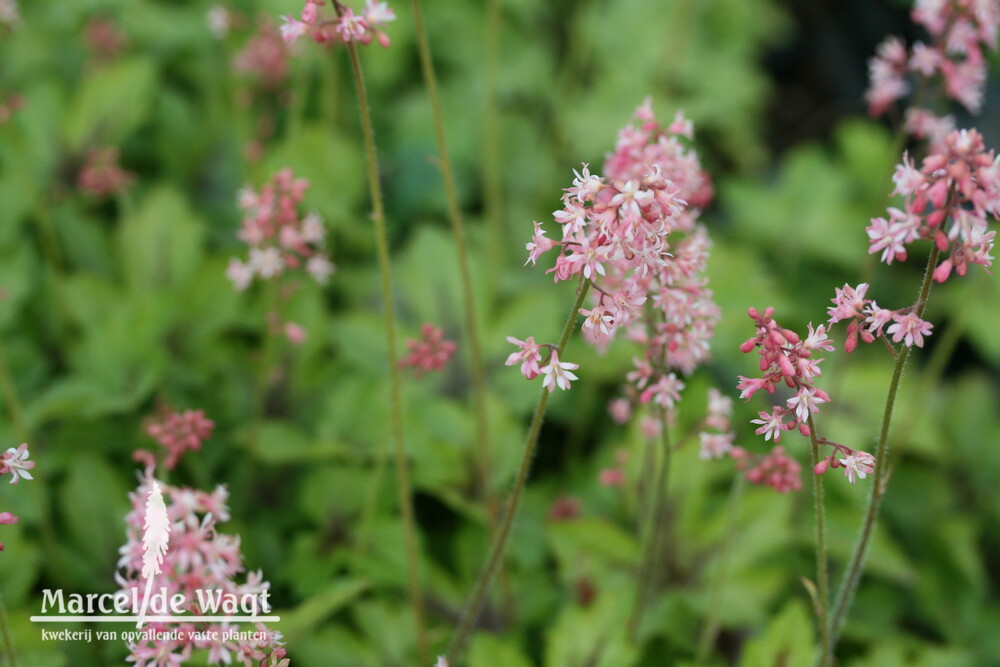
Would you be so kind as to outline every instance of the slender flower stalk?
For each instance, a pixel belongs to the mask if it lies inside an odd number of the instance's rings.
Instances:
[[[491,492],[490,449],[485,377],[480,337],[478,329],[475,306],[475,296],[473,291],[465,233],[446,136],[442,107],[420,0],[411,0],[415,29],[423,74],[430,102],[439,156],[439,164],[444,185],[449,221],[457,250],[460,282],[462,289],[466,331],[469,346],[476,420],[478,471],[481,497],[487,509],[492,533],[496,522],[496,509]]]
[[[499,525],[486,563],[478,579],[471,598],[453,635],[446,654],[457,662],[472,631],[484,604],[493,578],[502,563],[513,525],[526,485],[551,390],[543,387],[538,399],[529,428],[514,484]],[[590,282],[580,277],[574,304],[570,311],[554,354],[562,353],[565,349],[590,286]]]
[[[394,445],[397,486],[403,521],[409,595],[415,623],[419,664],[426,664],[430,655],[425,623],[424,605],[420,582],[417,535],[411,485],[406,454],[400,374],[397,356],[396,326],[392,292],[391,264],[382,194],[378,173],[378,161],[369,101],[356,46],[352,40],[345,43],[348,53],[358,96],[367,166],[368,178],[373,210],[372,214],[380,273],[390,382],[390,420]],[[336,6],[339,15],[344,10],[338,2]]]
[[[829,590],[828,553],[826,541],[825,508],[823,482],[822,475],[813,474],[813,487],[815,519],[817,582],[817,598],[815,602],[820,639],[820,667],[828,667],[831,653],[830,636],[827,621],[829,614]],[[809,414],[808,421],[810,436],[811,464],[814,470],[820,463],[820,444],[813,417]]]
[[[491,275],[497,275],[505,246],[502,203],[502,187],[499,142],[499,120],[497,87],[500,37],[502,22],[499,0],[486,0],[486,21],[484,29],[484,58],[483,77],[484,99],[482,115],[482,157],[484,210],[490,243],[493,252],[489,253]]]
[[[727,510],[725,531],[717,563],[717,569],[710,585],[709,598],[709,607],[706,621],[699,638],[696,660],[697,664],[705,664],[719,631],[719,611],[722,606],[723,596],[734,534],[738,528],[738,512],[744,486],[744,475],[738,474],[733,476],[733,482],[730,490]]]
[[[670,440],[667,410],[663,408],[662,413],[663,422],[660,437],[662,453],[659,461],[659,465],[655,478],[652,501],[647,509],[649,516],[643,543],[643,555],[638,577],[634,605],[628,624],[628,634],[631,641],[636,640],[643,613],[654,587],[652,581],[657,568],[658,556],[662,550],[666,536],[664,525],[667,509],[668,488],[672,449]]]
[[[896,358],[888,390],[875,456],[875,464],[867,508],[861,530],[830,615],[828,632],[829,638],[829,653],[833,652],[859,580],[869,544],[879,513],[882,500],[885,494],[885,472],[887,467],[890,429],[898,387],[911,347],[904,345]],[[935,243],[931,250],[915,309],[917,317],[922,316],[927,303],[939,254],[939,248]]]

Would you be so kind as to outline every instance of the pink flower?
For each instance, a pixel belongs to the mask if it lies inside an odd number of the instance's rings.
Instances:
[[[452,356],[457,346],[454,341],[444,339],[444,330],[429,323],[423,325],[420,339],[410,339],[405,342],[411,353],[398,362],[400,367],[414,367],[415,374],[418,378],[425,372],[440,371],[445,367]]]
[[[764,411],[758,413],[759,419],[751,420],[751,424],[758,424],[762,425],[754,431],[758,435],[764,435],[765,441],[773,439],[775,443],[780,441],[781,432],[793,428],[792,424],[783,421],[785,410],[778,406],[773,406],[773,410],[770,414]]]
[[[608,410],[615,422],[620,425],[627,423],[631,417],[632,413],[632,407],[630,401],[624,398],[619,398],[611,401],[608,406]]]
[[[791,457],[786,454],[783,447],[776,447],[756,465],[745,473],[746,479],[754,484],[770,486],[780,493],[786,493],[801,490],[800,465]]]
[[[844,467],[845,474],[851,484],[855,483],[857,478],[865,479],[868,474],[874,474],[875,458],[866,452],[860,451],[856,451],[839,460],[840,464]]]
[[[8,448],[4,454],[0,457],[0,474],[11,473],[11,484],[17,484],[21,478],[30,480],[34,478],[28,471],[32,469],[36,466],[36,462],[27,460],[30,455],[27,443],[23,443],[16,448]]]
[[[609,487],[623,487],[626,481],[625,474],[619,467],[603,468],[599,474],[599,482],[602,486]]]
[[[510,343],[519,347],[520,351],[510,354],[505,363],[506,367],[521,363],[520,371],[525,378],[530,380],[536,378],[540,373],[539,362],[543,359],[540,351],[541,346],[535,343],[534,338],[530,336],[524,341],[522,341],[509,335],[506,340]]]
[[[286,44],[291,44],[306,33],[308,29],[308,23],[311,21],[302,22],[289,15],[281,16],[283,22],[280,28],[281,35]]]
[[[914,346],[923,347],[923,336],[931,335],[932,324],[918,317],[914,312],[903,314],[897,313],[893,314],[893,323],[886,330],[887,335],[892,335],[892,341],[898,343],[902,340],[907,347]]]
[[[570,381],[577,380],[577,376],[570,371],[580,368],[577,363],[565,362],[560,362],[558,358],[558,352],[553,350],[547,365],[541,368],[541,373],[546,376],[543,381],[543,385],[551,393],[557,386],[564,391],[570,389]]]
[[[733,448],[734,433],[712,433],[702,432],[699,434],[700,446],[699,456],[703,459],[717,459],[722,457]]]

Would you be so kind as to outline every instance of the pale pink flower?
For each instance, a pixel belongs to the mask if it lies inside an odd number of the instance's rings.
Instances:
[[[301,36],[305,35],[309,27],[306,22],[300,21],[289,15],[286,15],[281,17],[283,23],[280,27],[280,32],[282,37],[286,44],[291,44],[298,40]]]
[[[294,345],[300,345],[306,340],[306,330],[299,324],[292,322],[286,322],[283,328],[286,338]]]
[[[548,364],[541,368],[541,374],[546,375],[543,381],[543,385],[551,393],[557,386],[564,391],[570,389],[570,382],[578,379],[578,377],[570,371],[579,369],[579,365],[571,362],[560,362],[558,358],[558,352],[553,349]]]
[[[233,284],[237,291],[243,291],[247,289],[252,282],[254,275],[254,269],[248,264],[242,262],[236,258],[231,258],[226,271],[226,276]]]
[[[608,406],[609,412],[616,423],[620,425],[625,424],[630,420],[632,413],[632,407],[630,401],[624,398],[619,398],[611,401]]]
[[[717,459],[722,457],[733,448],[734,433],[715,433],[699,432],[700,448],[699,456],[703,459]]]
[[[780,442],[781,432],[792,428],[793,424],[784,422],[785,411],[780,406],[773,406],[773,410],[771,414],[764,411],[758,412],[759,419],[751,420],[751,424],[758,424],[762,425],[754,431],[758,435],[764,435],[765,441],[773,439],[775,443]]]
[[[533,379],[540,374],[539,362],[542,360],[541,350],[541,346],[535,343],[534,337],[530,336],[523,341],[509,335],[506,340],[510,343],[519,347],[519,351],[509,355],[505,363],[506,367],[521,363],[520,371],[526,379]]]
[[[30,480],[34,478],[28,471],[32,469],[36,466],[36,462],[27,460],[30,455],[27,443],[23,443],[16,448],[8,448],[4,454],[0,457],[0,474],[10,473],[11,477],[10,483],[16,485],[21,478]]]
[[[874,473],[875,460],[873,456],[864,451],[856,451],[839,460],[840,464],[844,467],[844,471],[850,483],[854,484],[857,478],[865,479],[867,475]]]
[[[903,314],[897,313],[893,314],[893,322],[886,330],[886,335],[892,335],[893,342],[898,343],[902,340],[907,347],[914,346],[923,347],[923,336],[931,335],[932,324],[918,317],[914,311]]]

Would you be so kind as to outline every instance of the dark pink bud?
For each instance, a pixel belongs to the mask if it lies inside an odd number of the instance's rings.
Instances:
[[[748,307],[748,313],[751,318],[755,320],[759,319],[760,318],[760,314],[758,310],[754,307],[750,307],[749,309]]]
[[[814,474],[819,475],[825,473],[829,466],[829,458],[825,458],[814,466]]]

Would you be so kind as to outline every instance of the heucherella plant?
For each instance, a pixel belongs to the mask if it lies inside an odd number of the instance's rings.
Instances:
[[[204,608],[209,596],[223,609],[233,601],[253,599],[267,601],[270,585],[259,571],[247,573],[244,583],[238,583],[235,577],[245,571],[238,537],[218,532],[217,525],[228,520],[227,491],[221,484],[210,493],[186,487],[171,486],[155,479],[151,467],[140,478],[138,488],[128,495],[133,508],[125,518],[127,542],[121,547],[115,576],[127,606],[134,600],[144,601],[142,590],[166,591],[168,600],[180,595],[183,602],[177,606],[192,615],[212,615],[219,611]],[[247,667],[288,667],[281,634],[259,622],[254,623],[255,632],[226,632],[237,628],[228,622],[168,622],[146,619],[145,626],[154,630],[142,640],[130,644],[127,661],[139,667],[161,667],[184,664],[196,650],[207,651],[207,660],[215,665],[239,663]],[[148,560],[147,513],[150,507],[165,508],[168,541],[160,551],[160,567],[150,567]],[[162,500],[150,502],[158,493]],[[264,615],[269,609],[258,609]]]
[[[511,526],[523,493],[549,395],[557,388],[568,391],[580,366],[564,358],[565,349],[580,314],[584,338],[603,349],[620,333],[643,346],[643,359],[636,359],[636,371],[629,376],[631,397],[613,402],[615,421],[628,421],[635,403],[656,406],[651,430],[655,436],[680,398],[684,384],[677,374],[688,374],[707,357],[709,339],[719,315],[703,276],[709,243],[697,220],[700,208],[711,200],[711,186],[695,154],[680,138],[691,138],[693,126],[679,113],[667,128],[658,125],[648,99],[635,113],[640,127],[630,126],[621,131],[615,151],[608,155],[603,175],[593,174],[585,163],[562,196],[562,208],[552,215],[558,231],[552,235],[536,220],[531,241],[526,246],[530,265],[555,250],[550,269],[555,282],[576,281],[576,298],[558,342],[537,342],[534,336],[506,339],[518,348],[506,359],[507,366],[518,366],[526,380],[542,376],[542,390],[528,433],[523,456],[505,513],[479,581],[452,640],[449,655],[459,655],[481,607],[492,578],[503,557]],[[726,448],[732,441],[723,434],[706,433],[707,451]],[[648,485],[657,489],[652,508],[662,507],[665,473]],[[655,551],[650,530],[642,569],[649,572]],[[729,429],[720,420],[728,408],[716,400],[714,425]],[[668,446],[660,470],[667,470]],[[672,233],[680,238],[675,244],[667,240]],[[590,304],[585,304],[588,293],[594,295]],[[655,526],[657,511],[650,515]],[[644,598],[640,592],[638,611]]]

